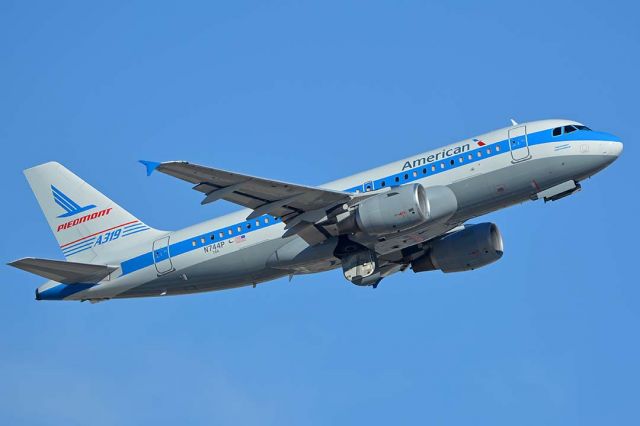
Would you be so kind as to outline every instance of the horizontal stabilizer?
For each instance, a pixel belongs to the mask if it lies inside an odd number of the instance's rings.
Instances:
[[[9,265],[60,283],[68,284],[83,283],[81,284],[96,283],[100,281],[118,268],[111,266],[90,264],[55,260],[32,258],[24,258],[9,263]]]

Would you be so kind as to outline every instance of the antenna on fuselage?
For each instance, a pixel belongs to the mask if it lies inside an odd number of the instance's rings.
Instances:
[[[512,118],[510,119],[512,126],[516,126],[519,124]]]

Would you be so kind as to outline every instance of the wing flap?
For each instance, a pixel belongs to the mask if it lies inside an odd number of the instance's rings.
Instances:
[[[8,263],[9,265],[54,281],[66,284],[73,284],[80,283],[85,284],[92,283],[96,283],[100,281],[117,269],[117,267],[104,265],[98,265],[47,259],[33,258],[24,258]]]

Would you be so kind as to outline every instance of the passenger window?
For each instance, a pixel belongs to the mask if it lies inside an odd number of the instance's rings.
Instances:
[[[204,237],[201,238],[201,243],[204,244],[205,244],[205,240],[206,241]]]
[[[417,171],[414,171],[412,174],[414,178],[417,177],[418,174]]]
[[[213,234],[211,234],[210,238],[212,241],[215,240],[215,235]]]
[[[382,187],[385,187],[386,185],[386,181],[382,181],[381,184]]]
[[[264,223],[267,224],[269,223],[269,218],[267,217],[265,218],[264,219]]]
[[[408,180],[408,176],[409,178],[408,174],[405,174],[404,177],[405,180]]]
[[[477,157],[482,157],[482,152],[481,151],[477,151]]]
[[[395,180],[396,183],[399,182],[399,176],[398,178],[396,175]]]
[[[473,159],[473,155],[472,154],[468,154],[468,159],[471,160]]]
[[[224,238],[224,232],[220,231],[219,233],[219,237],[222,238]]]
[[[440,168],[443,169],[445,168],[445,164],[444,163],[440,163]]]
[[[492,149],[488,148],[487,147],[486,152],[489,156],[491,154],[491,150]]]
[[[432,172],[435,172],[436,171],[436,167],[437,166],[433,165],[431,167]]]
[[[462,163],[463,163],[464,159],[465,158],[461,156],[461,157],[458,158],[459,162]]]
[[[231,235],[233,234],[233,230],[232,229],[228,229],[228,234]]]
[[[558,136],[562,134],[562,128],[560,127],[558,127],[553,129],[553,136]]]
[[[195,247],[197,243],[196,242],[194,239],[192,242],[192,246],[194,246]]]
[[[454,159],[451,159],[450,161],[450,165],[454,166],[453,165],[455,164]]]
[[[249,223],[247,223],[246,226],[247,229],[250,229],[251,228],[251,224]]]
[[[495,151],[498,152],[500,151],[500,146],[498,145],[495,146]]]
[[[427,173],[427,169],[425,168],[423,168],[422,173],[426,175]]]
[[[256,227],[259,227],[260,225],[260,221],[258,220],[257,219],[255,223]]]

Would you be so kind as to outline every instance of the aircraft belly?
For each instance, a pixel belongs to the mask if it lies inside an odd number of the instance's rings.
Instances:
[[[543,190],[568,180],[581,180],[595,173],[603,160],[601,156],[591,155],[565,155],[531,159],[487,173],[482,176],[483,181],[473,182],[474,178],[464,187],[459,181],[450,186],[458,198],[460,208],[457,214],[453,216],[454,221],[463,222],[475,217],[509,206],[530,200],[533,195]],[[483,196],[477,195],[474,191],[479,191]]]

